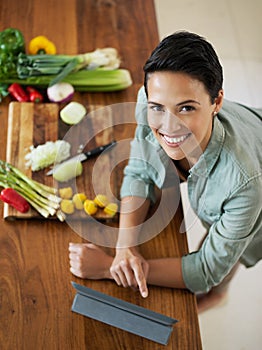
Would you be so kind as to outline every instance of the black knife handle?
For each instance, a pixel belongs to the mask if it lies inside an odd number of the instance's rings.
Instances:
[[[109,149],[111,147],[115,146],[117,142],[115,140],[113,141],[108,144],[101,146],[98,147],[89,151],[85,152],[83,152],[87,158],[89,158],[93,156],[99,155],[100,154],[107,149]]]

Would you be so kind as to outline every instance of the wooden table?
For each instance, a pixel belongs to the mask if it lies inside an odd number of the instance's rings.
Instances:
[[[150,296],[143,300],[138,293],[119,287],[112,281],[89,281],[76,278],[69,272],[68,245],[70,241],[81,242],[81,238],[65,223],[50,221],[34,221],[27,220],[8,222],[2,219],[3,206],[0,202],[1,215],[0,244],[0,349],[64,349],[91,349],[131,349],[201,349],[201,345],[195,296],[187,291],[164,288],[150,287]],[[23,33],[27,42],[36,35],[45,35],[54,41],[57,47],[58,53],[74,54],[93,50],[98,47],[112,46],[118,50],[122,58],[122,66],[130,69],[134,84],[125,91],[114,93],[76,94],[78,101],[87,100],[92,104],[105,105],[122,102],[135,102],[137,92],[143,81],[142,67],[146,59],[159,40],[153,0],[66,0],[62,1],[40,0],[30,0],[26,1],[9,0],[0,4],[0,30],[10,27],[19,28]],[[75,292],[71,285],[71,280],[94,289],[178,319],[167,347],[71,312],[71,307]],[[177,232],[182,220],[181,207],[172,221],[162,233],[142,246],[143,254],[147,257],[180,256],[188,251],[186,235]],[[0,105],[0,117],[1,121],[0,136],[1,143],[0,158],[5,159],[6,153],[8,105],[11,99],[7,98]],[[134,126],[120,125],[113,130],[118,141],[133,136]],[[121,166],[119,172],[119,186],[122,178]]]

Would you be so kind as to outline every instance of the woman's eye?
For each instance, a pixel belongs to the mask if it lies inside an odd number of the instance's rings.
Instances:
[[[162,106],[158,105],[153,105],[149,107],[151,111],[156,112],[163,112],[164,110],[164,108]]]
[[[180,110],[180,112],[190,112],[195,110],[195,107],[191,106],[182,106]]]

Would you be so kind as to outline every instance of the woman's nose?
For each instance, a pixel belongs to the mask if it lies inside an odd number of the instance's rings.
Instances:
[[[166,114],[165,112],[161,121],[161,125],[160,129],[165,132],[171,134],[178,131],[182,127],[182,123],[178,117],[177,117],[173,114],[171,112],[167,111]]]

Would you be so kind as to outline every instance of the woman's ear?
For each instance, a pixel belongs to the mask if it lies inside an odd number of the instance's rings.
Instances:
[[[221,89],[218,94],[218,97],[215,98],[215,107],[214,114],[217,114],[222,107],[224,95],[224,93],[223,89]]]

